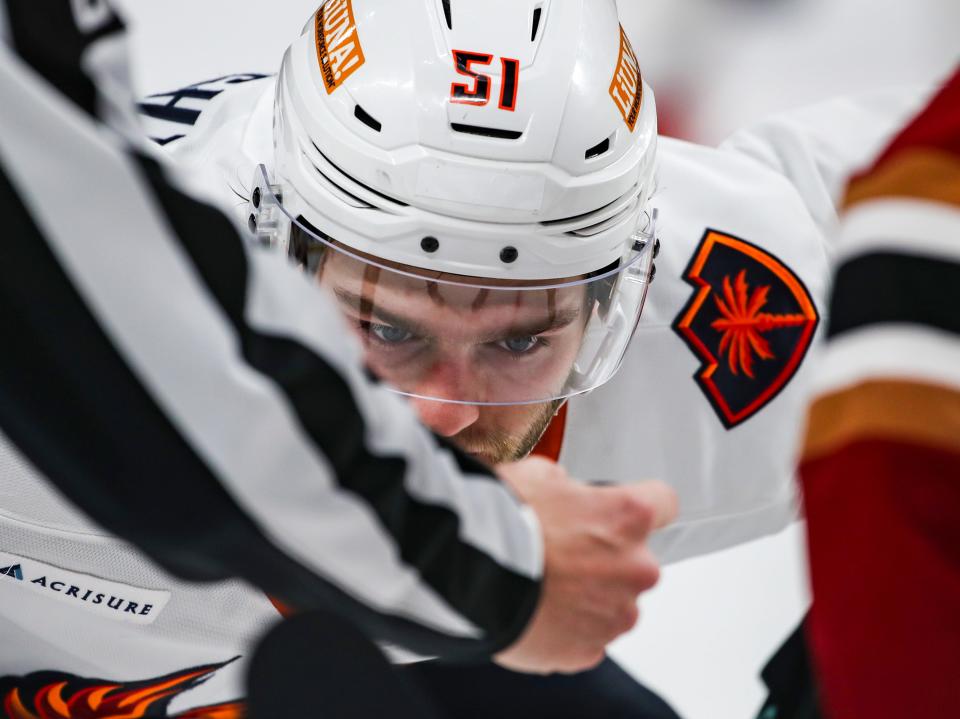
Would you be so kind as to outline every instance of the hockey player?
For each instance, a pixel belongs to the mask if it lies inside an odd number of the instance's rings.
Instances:
[[[653,475],[669,480],[681,497],[679,524],[657,537],[658,554],[667,562],[736,544],[780,529],[793,518],[792,440],[802,407],[803,360],[820,326],[826,271],[824,231],[834,220],[833,200],[844,170],[871,152],[903,115],[902,102],[867,108],[849,104],[767,125],[720,150],[656,139],[654,100],[611,2],[330,1],[313,17],[286,57],[279,79],[241,74],[149,99],[141,105],[154,137],[182,161],[221,171],[211,179],[213,189],[241,196],[244,218],[261,237],[287,247],[330,288],[369,347],[369,365],[413,399],[426,423],[484,459],[495,460],[523,455],[535,444],[582,476],[622,482]],[[137,569],[139,586],[162,589],[172,600],[152,625],[128,623],[121,628],[137,658],[120,661],[86,626],[33,625],[30,665],[118,684],[139,680],[144,688],[177,686],[170,712],[242,699],[242,659],[250,639],[277,615],[267,597],[238,585],[202,589],[173,581],[87,526],[53,497],[44,497],[38,513],[55,526],[68,564],[93,563],[95,554]],[[635,714],[641,692],[611,662],[577,679],[512,684],[506,691],[537,697],[543,716],[563,716],[579,694],[599,716]],[[452,671],[432,684],[455,709],[509,717],[507,695],[489,690],[495,671],[483,667]],[[658,236],[661,240],[655,289],[647,299]],[[83,657],[65,656],[66,644],[87,647]]]
[[[668,562],[775,532],[794,517],[792,474],[795,431],[802,414],[805,359],[822,321],[829,243],[845,173],[869,156],[923,98],[890,93],[861,102],[840,101],[768,121],[715,149],[657,137],[654,100],[611,2],[557,4],[460,2],[450,5],[416,1],[388,4],[341,0],[322,6],[287,53],[279,78],[241,74],[149,98],[140,106],[150,132],[177,159],[216,171],[211,187],[236,203],[244,220],[263,240],[283,246],[334,292],[350,325],[365,339],[370,367],[413,401],[426,423],[477,455],[495,462],[524,455],[536,444],[582,476],[625,481],[643,472],[667,478],[681,496],[681,517],[656,543]],[[647,294],[657,250],[655,291]]]

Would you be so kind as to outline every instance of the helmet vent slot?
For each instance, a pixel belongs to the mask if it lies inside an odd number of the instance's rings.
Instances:
[[[521,138],[524,132],[520,131],[515,131],[496,128],[483,127],[458,123],[451,123],[451,128],[455,131],[461,133],[508,140],[516,140]]]
[[[542,6],[539,6],[534,9],[531,36],[531,42],[536,41],[542,17]]]
[[[445,18],[448,29],[452,30],[452,19],[451,0],[442,0],[442,5]]]
[[[382,123],[375,119],[358,104],[355,107],[354,115],[358,120],[378,133],[382,131]]]
[[[593,211],[570,217],[553,220],[540,221],[540,225],[545,228],[549,228],[554,233],[581,238],[591,237],[617,226],[627,220],[637,208],[642,188],[638,182],[628,192],[612,202]]]
[[[596,145],[586,150],[585,155],[585,159],[588,160],[599,157],[607,153],[611,147],[611,137],[606,138]]]
[[[624,206],[620,207],[614,214],[604,218],[598,217],[595,223],[569,230],[565,234],[572,237],[585,238],[592,237],[612,228],[618,225],[631,215],[637,205],[635,200]]]
[[[347,204],[351,205],[360,209],[375,209],[374,206],[368,203],[345,189],[336,183],[311,162],[314,169],[326,184],[328,189],[335,195],[339,196],[339,199]]]
[[[592,217],[600,214],[616,205],[620,198],[611,202],[604,206],[592,211],[569,217],[552,220],[541,221],[540,225],[546,227],[551,227],[566,224],[571,224],[584,223]]]
[[[313,146],[327,164],[342,177],[362,190],[382,199],[399,206],[408,207],[407,203],[401,201],[391,197],[372,188],[345,172],[338,166],[330,160],[316,144],[312,143]]]

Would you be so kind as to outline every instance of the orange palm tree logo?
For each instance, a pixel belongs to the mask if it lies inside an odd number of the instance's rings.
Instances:
[[[723,298],[714,293],[714,299],[721,316],[711,323],[711,327],[722,333],[719,349],[721,355],[726,355],[729,368],[735,376],[741,372],[753,380],[755,357],[762,361],[776,359],[769,343],[762,335],[776,329],[801,326],[809,322],[809,318],[802,314],[775,314],[760,312],[767,302],[770,289],[769,285],[760,286],[751,291],[746,279],[746,271],[742,270],[732,284],[729,276],[725,276],[723,282]]]

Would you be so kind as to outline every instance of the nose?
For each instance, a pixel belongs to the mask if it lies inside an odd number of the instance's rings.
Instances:
[[[469,355],[460,356],[456,353],[448,353],[439,361],[435,362],[425,374],[416,388],[415,394],[425,397],[454,400],[476,399],[479,379],[472,370]],[[445,437],[454,436],[477,421],[480,414],[480,406],[422,399],[414,399],[414,405],[422,422],[438,434]]]
[[[414,406],[422,422],[438,435],[445,437],[452,437],[476,422],[479,417],[480,409],[478,405],[469,405],[418,399],[412,399]]]

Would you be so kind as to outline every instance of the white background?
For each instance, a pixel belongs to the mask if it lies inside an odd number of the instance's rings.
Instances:
[[[740,126],[768,113],[831,97],[896,84],[926,82],[944,76],[960,55],[960,2],[950,0],[620,0],[621,12],[646,76],[659,97],[669,98],[688,136],[713,143]],[[660,692],[688,719],[747,719],[754,716],[765,694],[757,677],[760,667],[802,616],[806,604],[801,529],[795,527],[777,537],[666,568],[660,586],[644,598],[642,625],[614,647],[613,653],[631,671]],[[268,3],[245,0],[119,0],[132,29],[136,81],[143,94],[173,89],[217,76],[239,72],[275,72],[284,49],[306,22],[318,0],[274,0]]]

